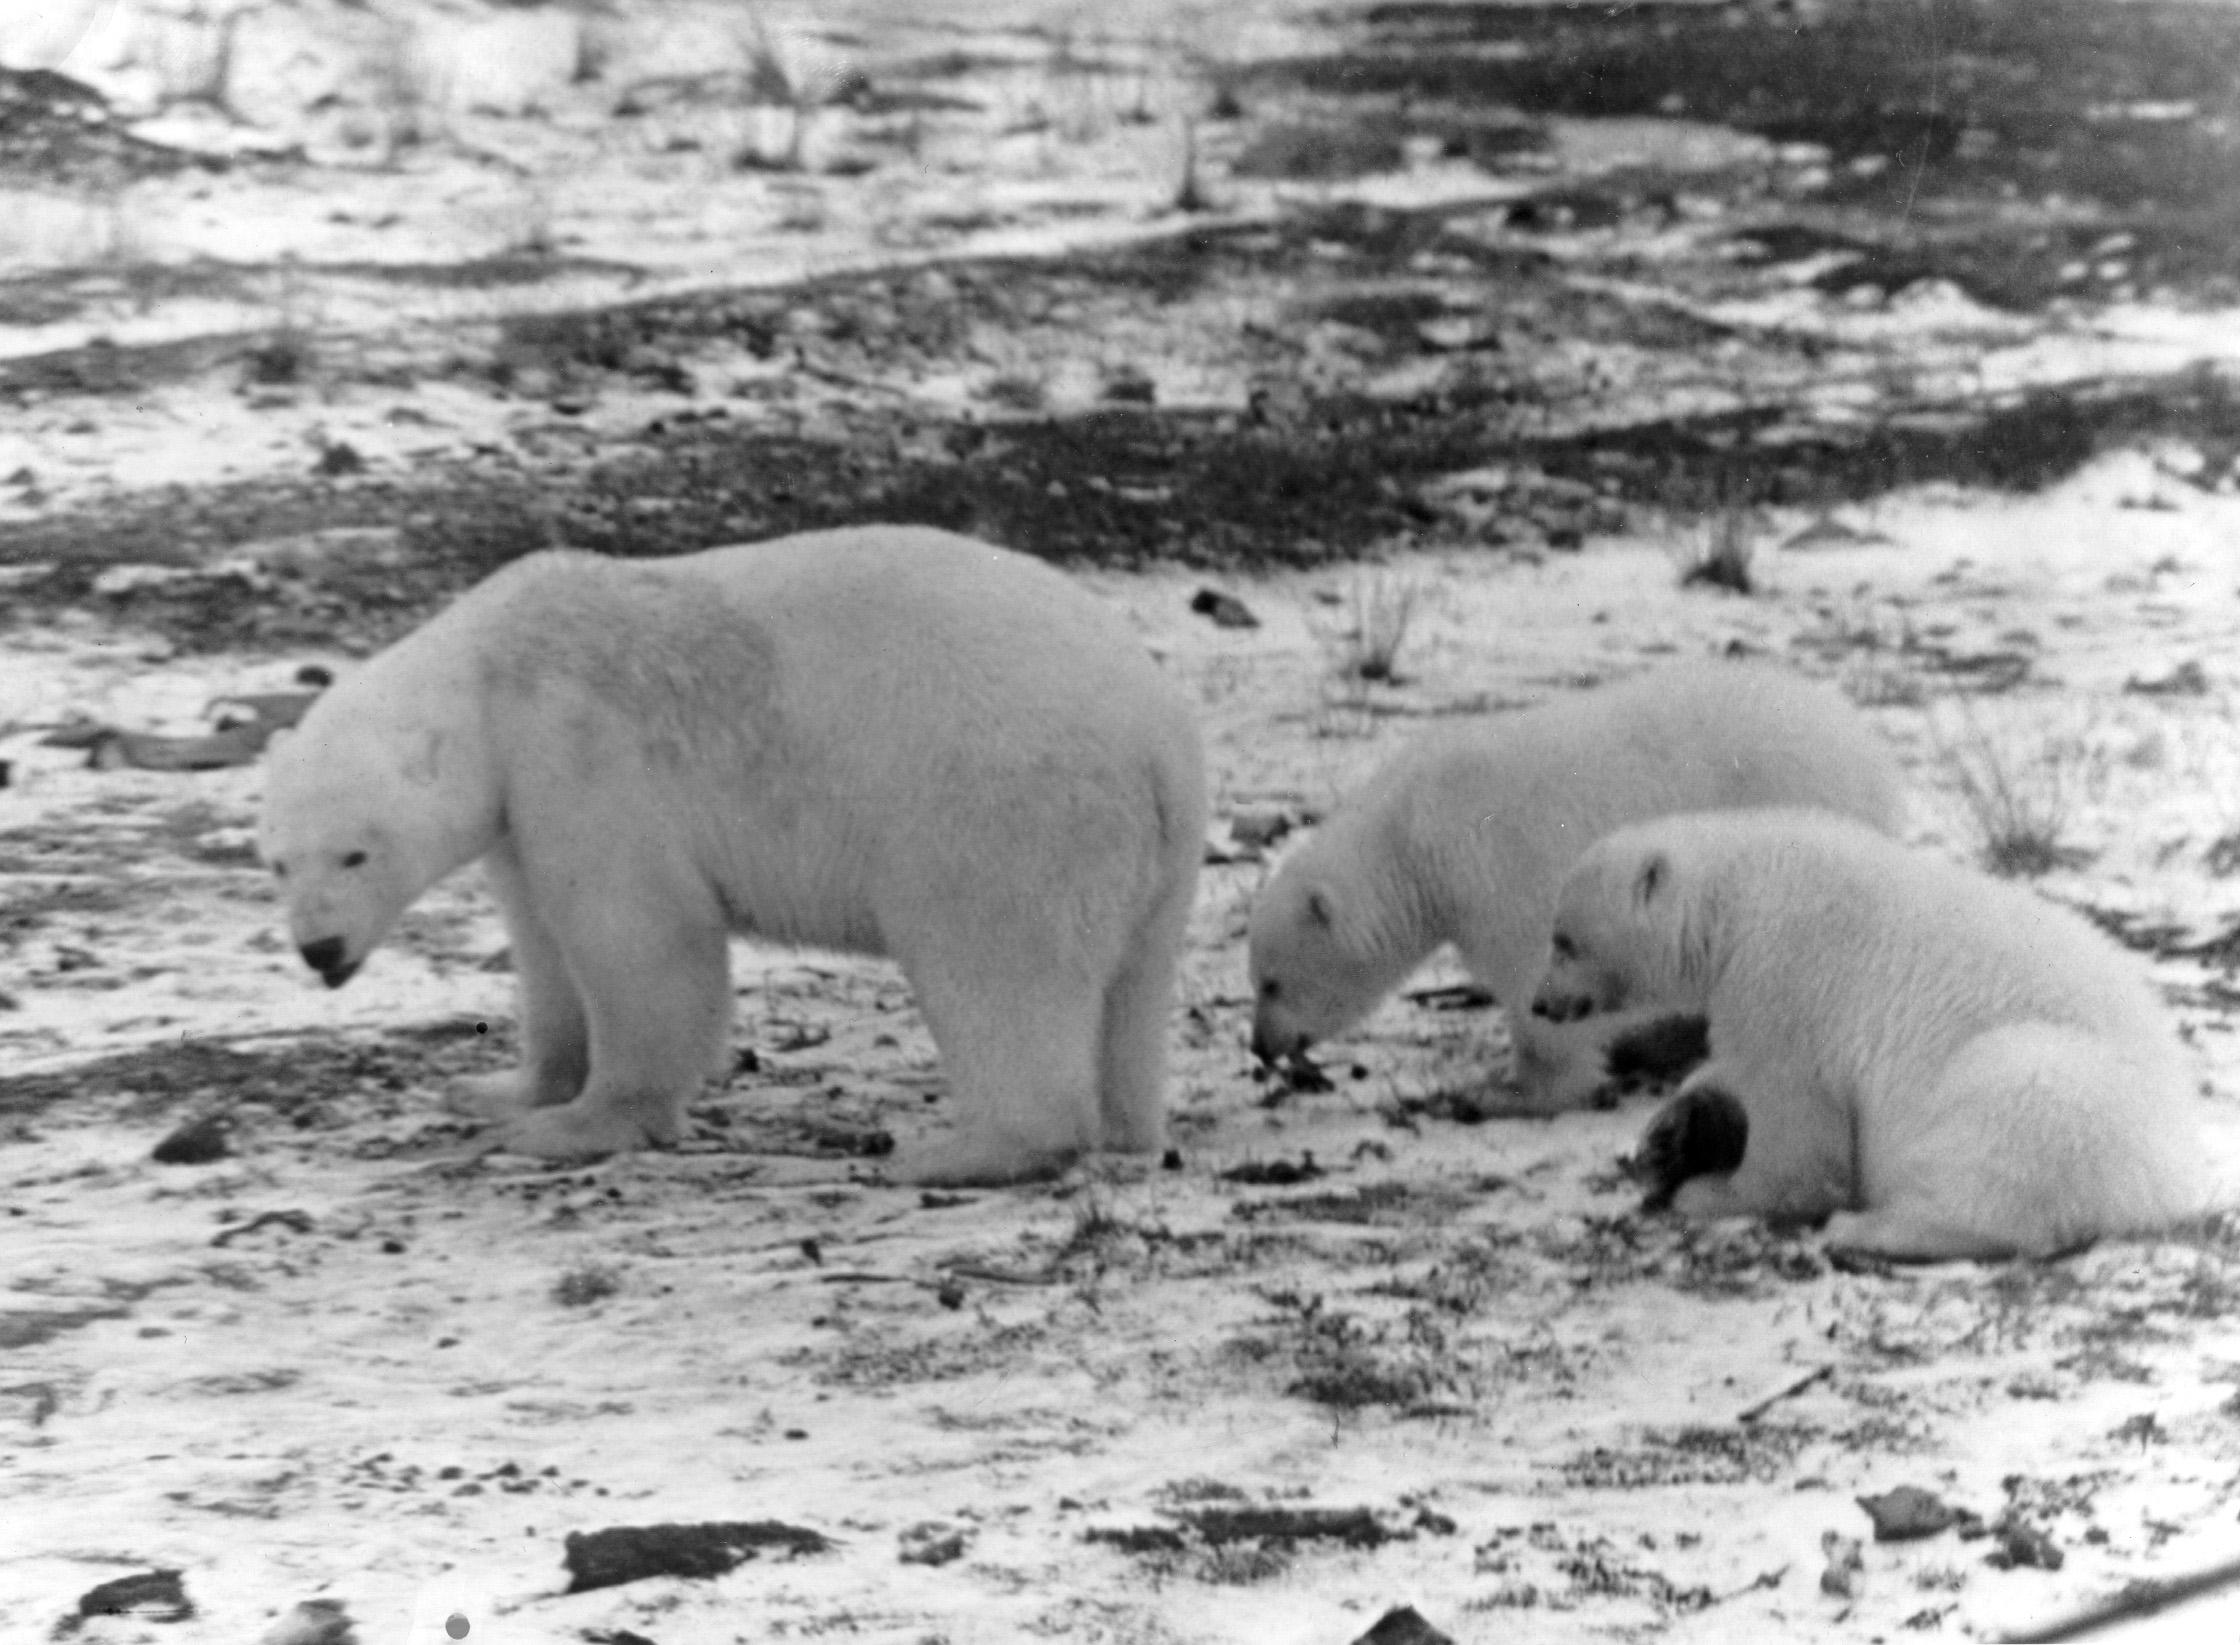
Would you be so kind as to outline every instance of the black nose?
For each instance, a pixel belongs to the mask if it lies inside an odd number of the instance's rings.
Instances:
[[[346,945],[341,937],[329,937],[301,945],[299,951],[307,966],[325,976],[343,967]]]

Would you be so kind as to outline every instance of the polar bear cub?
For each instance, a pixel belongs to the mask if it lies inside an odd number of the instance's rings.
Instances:
[[[1546,1113],[1586,1103],[1604,1081],[1604,1049],[1625,1023],[1572,1030],[1530,1017],[1525,1007],[1541,967],[1558,888],[1571,863],[1591,842],[1625,824],[1679,811],[1786,804],[1824,806],[1882,828],[1898,827],[1904,802],[1896,762],[1863,718],[1834,690],[1766,665],[1726,661],[1679,664],[1529,710],[1437,729],[1379,768],[1276,872],[1257,899],[1249,926],[1249,963],[1255,1006],[1252,1048],[1266,1062],[1294,1054],[1355,1024],[1447,941],[1504,1008],[1512,1039],[1512,1078],[1523,1106]]]
[[[346,982],[414,898],[457,867],[481,859],[503,912],[518,978],[521,1067],[465,1093],[513,1151],[563,1158],[674,1141],[691,1095],[723,1061],[731,1008],[729,935],[893,956],[909,978],[943,1059],[959,1135],[905,1173],[925,1181],[996,1182],[1047,1174],[1094,1146],[1142,1152],[1160,1146],[1167,1020],[1205,836],[1204,772],[1192,709],[1113,610],[1058,573],[1026,557],[931,529],[863,526],[638,563],[556,551],[505,568],[328,691],[272,755],[261,832],[302,957],[333,987]]]
[[[2046,1256],[2109,1235],[2156,1230],[2210,1208],[2202,1113],[2183,1049],[2137,963],[2080,918],[2024,890],[1902,846],[1848,820],[1802,811],[1674,817],[1617,832],[1584,854],[1563,885],[1535,1013],[1562,1020],[1649,1001],[1708,1014],[1711,1057],[1686,1083],[1651,1132],[1700,1104],[1738,1104],[1745,1121],[1739,1165],[1684,1182],[1675,1203],[1690,1218],[1741,1214],[1803,1220],[1827,1215],[1830,1244],[1901,1260]]]

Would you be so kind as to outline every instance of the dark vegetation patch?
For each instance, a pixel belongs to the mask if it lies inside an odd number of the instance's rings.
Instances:
[[[1677,115],[1827,148],[1834,160],[1826,204],[1924,229],[1908,256],[1992,301],[2026,307],[2092,285],[2170,286],[2229,297],[2239,287],[2228,255],[2240,221],[2240,14],[2178,0],[1841,0],[1813,9],[1677,4],[1461,7],[1410,0],[1368,9],[1366,38],[1337,55],[1268,66],[1258,78],[1360,102],[1365,120],[1402,98],[1418,105],[1579,117]],[[2123,265],[2106,273],[2069,267],[2114,230],[2129,238],[2106,254]],[[1903,276],[1903,263],[1876,276],[1878,283]]]
[[[842,440],[761,434],[712,420],[668,425],[615,456],[560,474],[460,461],[411,479],[377,474],[160,490],[117,505],[0,528],[0,563],[52,562],[48,570],[11,586],[11,611],[28,618],[63,607],[104,606],[193,650],[267,650],[331,642],[363,648],[391,639],[464,587],[519,555],[559,543],[629,557],[675,553],[806,529],[873,521],[924,523],[981,535],[1062,564],[1137,565],[1160,558],[1223,571],[1315,566],[1430,537],[1439,516],[1418,489],[1441,475],[1499,461],[1663,508],[1700,511],[1740,503],[1821,506],[1937,479],[2008,489],[2038,488],[2121,439],[2177,432],[2216,456],[2240,448],[2240,399],[2216,376],[2191,373],[2164,381],[2035,394],[1987,413],[1842,428],[1801,424],[1775,407],[1545,436],[1522,435],[1470,394],[1434,394],[1403,404],[1356,398],[1322,401],[1279,421],[1237,413],[1116,410],[1075,418],[932,426],[892,415],[862,415]],[[338,527],[402,524],[400,553],[375,561],[340,557],[259,588],[229,575],[152,585],[113,599],[91,589],[105,563],[209,559],[248,541]]]
[[[718,1577],[768,1551],[790,1558],[826,1552],[833,1544],[823,1533],[774,1521],[758,1521],[618,1527],[566,1535],[564,1562],[571,1578],[567,1592],[578,1593],[660,1576],[705,1579]]]
[[[421,1030],[396,1030],[376,1042],[352,1042],[314,1034],[246,1049],[213,1041],[190,1040],[96,1058],[62,1071],[0,1077],[0,1118],[29,1118],[61,1103],[102,1100],[102,1118],[115,1118],[121,1101],[125,1118],[136,1120],[172,1113],[256,1107],[303,1129],[331,1123],[326,1104],[346,1096],[367,1113],[396,1110],[404,1094],[426,1090],[454,1075],[486,1068],[492,1059],[473,1023],[463,1021]]]
[[[1802,1448],[1819,1434],[1809,1426],[1756,1423],[1730,1426],[1695,1425],[1645,1432],[1639,1445],[1631,1448],[1595,1447],[1578,1454],[1561,1465],[1567,1483],[1589,1489],[1635,1489],[1675,1486],[1762,1484],[1779,1477]]]
[[[92,189],[117,189],[143,178],[168,175],[192,168],[225,169],[223,160],[208,160],[135,136],[112,121],[105,100],[91,87],[52,70],[0,68],[0,176],[35,177],[49,183]]]

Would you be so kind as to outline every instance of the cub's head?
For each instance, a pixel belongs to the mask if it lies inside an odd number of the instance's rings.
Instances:
[[[1327,873],[1303,853],[1276,873],[1256,900],[1249,929],[1249,968],[1255,1008],[1252,1047],[1259,1060],[1269,1063],[1304,1051],[1311,1042],[1340,1033],[1368,1014],[1422,956],[1413,954],[1396,959],[1384,950],[1379,935],[1385,925],[1364,886]]]
[[[1652,824],[1620,831],[1591,847],[1574,865],[1560,890],[1547,965],[1531,999],[1532,1015],[1564,1022],[1640,1006],[1699,1007],[1705,983],[1707,912],[1691,871],[1685,832]]]
[[[296,731],[280,733],[270,745],[260,831],[260,854],[280,882],[292,938],[304,960],[332,989],[346,983],[413,900],[458,862],[447,847],[440,789],[442,734],[426,730],[400,740],[392,734],[377,735],[345,715],[322,716],[316,708]]]

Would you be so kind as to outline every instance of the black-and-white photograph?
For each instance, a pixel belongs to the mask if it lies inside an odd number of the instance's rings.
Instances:
[[[2240,0],[0,0],[0,1638],[96,1645],[1590,1645],[2240,1638]]]

